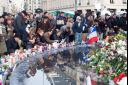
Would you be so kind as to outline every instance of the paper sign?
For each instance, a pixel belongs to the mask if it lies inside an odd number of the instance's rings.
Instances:
[[[0,26],[0,34],[2,34],[2,26]]]

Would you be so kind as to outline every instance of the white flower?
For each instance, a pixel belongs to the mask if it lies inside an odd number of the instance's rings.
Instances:
[[[59,46],[60,45],[56,42],[55,43],[54,41],[53,46],[56,50]]]
[[[110,45],[108,44],[110,43],[106,42],[106,46]]]
[[[109,53],[113,56],[115,54],[112,52]]]
[[[121,49],[117,49],[118,54],[122,54],[121,55],[123,54],[123,50]]]
[[[125,50],[125,47],[123,46],[122,45],[120,49],[123,51]]]
[[[127,59],[127,53],[124,54]]]

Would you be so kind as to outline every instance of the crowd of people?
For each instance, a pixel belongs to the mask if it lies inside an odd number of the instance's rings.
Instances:
[[[26,11],[23,11],[21,12],[14,16],[14,15],[8,13],[4,13],[1,17],[0,15],[0,55],[2,55],[12,53],[16,50],[19,49],[30,49],[34,47],[36,45],[47,44],[51,44],[55,42],[60,42],[63,40],[68,43],[71,42],[75,41],[76,44],[80,44],[84,41],[85,43],[87,40],[87,36],[89,32],[90,27],[95,26],[96,26],[98,35],[101,36],[100,39],[104,39],[106,35],[111,34],[117,34],[120,28],[126,31],[127,31],[127,15],[126,13],[119,15],[117,15],[113,13],[112,15],[106,14],[103,16],[102,17],[100,12],[95,13],[97,14],[95,15],[93,11],[88,11],[85,15],[80,13],[77,10],[75,13],[74,17],[70,17],[69,15],[64,15],[64,13],[62,12],[55,16],[52,14],[48,12],[45,12],[38,14],[27,13]]]

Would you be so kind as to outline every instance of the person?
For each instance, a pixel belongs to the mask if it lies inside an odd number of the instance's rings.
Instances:
[[[77,15],[78,16],[80,16],[78,12],[79,11],[75,11],[75,14],[73,18],[73,21],[76,22]]]
[[[81,44],[82,40],[81,36],[83,31],[83,25],[81,19],[81,17],[79,15],[76,19],[76,22],[74,23],[72,28],[74,33],[75,33],[75,40],[76,44]]]
[[[36,16],[35,14],[35,18],[36,28],[41,28],[41,23],[42,25],[41,20],[42,22],[42,17],[40,16]]]
[[[28,18],[28,13],[25,11],[23,11],[19,13],[14,20],[14,28],[17,34],[20,35],[20,36],[22,40],[22,41],[26,43],[28,41],[27,38],[27,34],[26,29],[27,25],[26,22]]]
[[[111,29],[112,31],[112,22],[111,24],[112,20],[111,17],[107,12],[105,15],[105,22],[106,34],[107,36],[109,33]]]
[[[7,39],[6,40],[14,36],[13,30],[14,32],[13,19],[10,17],[9,16],[6,20],[6,26],[5,24],[7,33]]]
[[[5,25],[2,23],[4,23],[4,19],[1,15],[0,18],[0,55],[3,55],[6,51],[7,53],[6,41],[6,37],[7,35]]]
[[[72,18],[68,18],[66,25],[70,30],[69,41],[69,42],[73,42],[74,40],[74,34],[72,29],[73,23],[74,23]]]
[[[59,16],[57,18],[57,29],[59,29],[66,24],[66,19],[64,15],[64,12],[61,12]]]
[[[125,13],[123,14],[122,14],[119,21],[120,23],[119,22],[119,27],[125,31],[127,31],[127,14]]]
[[[61,32],[59,36],[60,36],[61,40],[64,39],[66,39],[67,44],[69,42],[69,38],[71,37],[69,37],[71,33],[70,27],[67,26],[66,29],[59,30],[61,31]]]
[[[30,41],[27,42],[26,49],[30,49],[33,48],[36,42],[36,38],[35,29],[34,28],[30,28],[30,31],[28,39]]]
[[[17,34],[15,34],[14,37],[11,38],[6,41],[6,42],[8,53],[12,53],[16,51],[15,50],[19,49],[23,49],[24,45],[22,40],[21,40],[19,35]]]
[[[49,32],[45,32],[44,35],[44,39],[47,44],[51,44],[54,43],[54,40],[51,40],[50,38],[52,34],[52,31],[47,31]]]
[[[119,25],[119,19],[116,14],[113,14],[111,24],[112,22],[112,28],[113,28],[115,33],[118,34],[119,30],[118,23]]]
[[[49,32],[47,31],[51,30],[50,22],[48,17],[44,16],[41,23],[42,25],[41,24],[41,29],[45,31],[43,32]]]
[[[39,45],[43,43],[45,43],[44,36],[44,31],[40,28],[39,27],[36,31],[36,39],[35,44]]]
[[[49,14],[48,18],[49,18],[50,25],[50,29],[56,29],[56,21],[53,16],[53,14]]]
[[[103,17],[100,16],[98,19],[98,30],[100,38],[100,40],[103,39],[105,39],[106,35],[105,37],[106,33],[105,26],[105,22],[103,18]]]
[[[49,14],[46,10],[46,13],[45,11],[43,17],[48,17],[49,15]]]

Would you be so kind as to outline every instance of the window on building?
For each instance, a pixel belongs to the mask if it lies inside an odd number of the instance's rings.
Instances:
[[[114,4],[114,0],[110,0],[110,4]]]
[[[41,8],[39,5],[38,8]]]
[[[127,4],[127,0],[123,0],[123,4]]]
[[[34,4],[36,4],[36,1],[34,1]]]
[[[90,5],[90,0],[88,0],[87,5]]]
[[[38,3],[39,4],[41,4],[40,0]]]
[[[29,0],[29,4],[31,4],[31,0]]]
[[[81,3],[81,0],[79,0],[78,6],[79,5],[80,7]]]
[[[31,6],[30,5],[29,10],[31,10]]]

